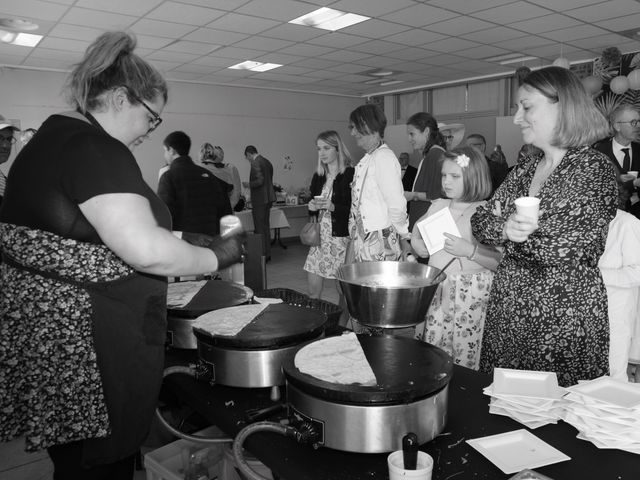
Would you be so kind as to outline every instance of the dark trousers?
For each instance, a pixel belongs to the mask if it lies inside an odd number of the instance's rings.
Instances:
[[[83,443],[80,441],[59,445],[55,445],[47,449],[50,457],[54,465],[54,480],[132,480],[134,475],[135,455],[130,456],[113,463],[86,468],[82,466],[82,455]]]
[[[267,259],[271,257],[271,246],[270,223],[270,211],[273,201],[265,204],[252,205],[252,216],[254,224],[254,232],[263,235],[263,253]]]

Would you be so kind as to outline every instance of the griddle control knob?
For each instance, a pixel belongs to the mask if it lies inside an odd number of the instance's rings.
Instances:
[[[302,422],[296,427],[297,432],[296,439],[299,443],[308,444],[313,444],[314,448],[318,448],[317,442],[319,438],[319,433],[314,426],[314,425],[308,422]]]

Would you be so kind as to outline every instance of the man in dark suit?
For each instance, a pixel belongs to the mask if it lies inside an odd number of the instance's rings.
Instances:
[[[640,113],[632,104],[623,104],[612,111],[609,119],[614,136],[595,143],[594,148],[605,154],[609,159],[615,168],[618,179],[619,197],[619,208],[629,211],[640,219],[640,203],[638,199],[638,188],[640,184],[637,177],[640,166],[640,144],[638,140],[640,136]],[[629,172],[636,172],[630,175]]]
[[[466,141],[467,146],[473,147],[481,152],[486,158],[489,168],[492,185],[492,192],[494,192],[504,180],[508,173],[508,166],[505,160],[498,155],[486,156],[486,140],[484,136],[476,133],[473,133],[467,136]]]
[[[401,167],[402,175],[402,182],[404,191],[412,191],[414,181],[417,174],[417,169],[410,165],[410,157],[408,152],[402,152],[398,158]]]
[[[273,167],[270,161],[259,154],[255,146],[250,145],[245,148],[245,157],[251,164],[250,181],[243,184],[250,188],[251,196],[252,214],[255,233],[263,234],[263,252],[268,262],[271,257],[270,220],[270,210],[273,203],[276,199],[275,191],[273,185]]]
[[[168,170],[163,173],[158,184],[158,195],[165,203],[169,209],[172,217],[173,230],[178,231],[202,234],[213,236],[219,234],[219,222],[221,217],[232,213],[228,195],[221,182],[208,170],[195,164],[188,154],[191,146],[191,141],[188,135],[180,131],[176,131],[169,134],[164,140],[163,144],[165,160],[169,166]]]

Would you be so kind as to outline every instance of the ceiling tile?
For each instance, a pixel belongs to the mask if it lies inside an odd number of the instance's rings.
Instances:
[[[137,17],[113,13],[103,12],[76,7],[72,7],[64,16],[61,20],[65,23],[92,27],[104,30],[109,30],[128,29],[137,19]]]
[[[448,9],[458,13],[467,14],[506,4],[512,3],[515,0],[484,0],[480,1],[460,0],[432,0],[428,3],[432,5]]]
[[[462,52],[459,54],[469,58],[476,58],[480,59],[484,58],[488,58],[505,54],[510,53],[510,51],[502,48],[497,47],[493,45],[484,45],[469,49],[464,52]]]
[[[499,41],[503,41],[524,36],[524,32],[507,27],[499,26],[467,34],[459,35],[462,38],[480,43],[494,43]]]
[[[176,41],[165,47],[165,50],[169,51],[178,52],[188,53],[200,55],[206,55],[210,53],[220,47],[209,43],[205,43],[186,41],[180,41]]]
[[[263,32],[260,34],[266,37],[276,38],[298,42],[303,42],[308,40],[325,34],[326,32],[320,29],[314,29],[299,25],[284,23]]]
[[[566,15],[574,17],[583,21],[590,22],[605,20],[618,17],[640,13],[640,3],[633,0],[612,0],[600,4],[592,5],[572,10],[566,11]]]
[[[551,10],[558,11],[564,11],[586,6],[598,3],[603,3],[603,0],[561,0],[563,1],[555,0],[527,0],[531,3],[533,3]]]
[[[158,60],[165,62],[173,62],[177,64],[187,63],[192,61],[198,57],[198,55],[181,52],[173,52],[165,50],[153,52],[146,57],[152,61]]]
[[[281,49],[278,53],[282,53],[306,57],[313,57],[332,52],[335,49],[326,47],[314,45],[311,45],[303,43],[300,43],[295,45]]]
[[[431,52],[425,49],[421,48],[410,47],[406,47],[389,54],[388,56],[392,57],[400,61],[407,60],[416,60],[423,59],[430,56],[438,55],[440,52]]]
[[[629,41],[629,39],[622,36],[612,33],[581,39],[575,43],[581,48],[586,49],[593,49],[595,48],[599,50],[606,48],[610,46],[617,46],[625,41]],[[640,50],[640,45],[636,42],[636,50]]]
[[[382,19],[419,28],[453,18],[458,14],[442,9],[424,4],[418,4],[404,9],[381,17]]]
[[[331,67],[332,72],[333,71],[347,73],[358,73],[369,70],[371,67],[364,65],[360,65],[353,63],[343,64]]]
[[[191,63],[187,63],[189,64],[184,64],[177,67],[172,71],[176,72],[195,73],[200,75],[209,74],[213,72],[215,67],[212,66],[202,65]]]
[[[476,18],[459,16],[450,20],[443,21],[429,26],[429,30],[453,36],[458,36],[481,30],[485,30],[492,27],[495,27],[495,25],[485,21]]]
[[[28,58],[39,58],[60,61],[69,65],[76,63],[81,59],[81,55],[77,52],[68,51],[64,50],[54,50],[40,47],[35,49],[33,53]]]
[[[4,16],[22,18],[36,20],[42,20],[57,21],[63,16],[68,9],[68,6],[37,0],[3,0],[0,9]]]
[[[335,51],[325,54],[319,56],[319,58],[323,58],[328,60],[332,60],[336,61],[349,63],[350,62],[354,62],[364,58],[368,58],[369,54],[362,52],[357,52],[349,50],[335,50]]]
[[[173,42],[173,40],[169,38],[163,37],[158,37],[146,35],[137,35],[137,44],[141,49],[145,49],[156,50],[165,47]]]
[[[369,38],[383,38],[409,29],[410,27],[390,22],[374,19],[370,19],[370,20],[356,24],[341,30],[344,33],[363,36]]]
[[[203,26],[226,14],[227,12],[210,8],[206,8],[198,6],[188,5],[169,1],[163,3],[155,9],[148,13],[146,16],[152,19],[170,22],[182,23],[192,25]]]
[[[228,11],[232,11],[241,6],[249,2],[249,0],[180,0],[181,3],[196,5],[224,10]]]
[[[349,48],[354,51],[366,53],[372,55],[382,55],[387,54],[391,52],[397,51],[404,48],[403,46],[395,43],[387,42],[380,40],[373,40]]]
[[[51,37],[44,37],[38,45],[43,48],[50,49],[72,52],[84,53],[87,48],[91,43],[87,41],[74,40]]]
[[[460,38],[449,37],[451,38],[428,43],[423,46],[429,49],[440,52],[455,52],[461,50],[472,48],[479,46],[476,42],[474,42]]]
[[[521,1],[473,13],[472,16],[493,22],[502,25],[508,24],[533,18],[550,14],[552,12],[547,9]]]
[[[195,81],[201,78],[203,74],[197,73],[185,72],[177,70],[181,67],[176,67],[178,68],[174,69],[167,73],[165,77],[168,82],[175,81]]]
[[[108,12],[124,14],[136,16],[141,16],[148,12],[164,1],[165,0],[138,0],[134,1],[128,0],[78,0],[75,5],[76,7],[80,7]]]
[[[400,9],[414,5],[415,2],[411,0],[395,0],[391,1],[387,0],[341,0],[329,6],[334,9],[346,12],[354,13],[372,17],[378,17]]]
[[[574,27],[568,28],[551,32],[544,33],[543,36],[557,41],[569,41],[583,39],[589,37],[602,35],[608,33],[606,30],[590,25],[581,25]]]
[[[60,38],[64,38],[85,40],[91,42],[101,34],[103,30],[95,28],[77,25],[73,25],[62,23],[58,23],[50,30],[49,35]]]
[[[136,34],[142,34],[156,36],[164,36],[170,38],[179,38],[195,30],[195,27],[191,25],[165,22],[157,20],[149,19],[145,18],[135,23],[131,27]]]
[[[235,63],[233,59],[209,55],[207,56],[203,56],[196,59],[192,62],[189,63],[193,64],[214,67],[227,67],[232,65]]]
[[[347,48],[367,42],[369,39],[363,37],[345,34],[338,32],[332,32],[332,33],[324,35],[308,40],[308,43],[335,48]]]
[[[254,0],[244,5],[236,10],[237,12],[269,19],[288,21],[316,10],[314,6],[301,2],[290,0],[271,0],[267,1],[261,0]]]
[[[640,25],[640,14],[634,14],[632,15],[628,15],[614,19],[607,20],[597,23],[600,27],[616,32],[618,32],[634,28],[638,28],[638,25]]]
[[[497,42],[493,45],[513,51],[517,51],[521,50],[521,53],[526,54],[531,48],[558,43],[553,40],[531,35],[529,35],[503,42]]]
[[[247,49],[232,47],[225,47],[215,51],[216,56],[230,58],[240,60],[252,60],[259,56],[264,55],[264,52],[256,50]]]
[[[421,29],[412,29],[407,31],[390,36],[385,38],[386,41],[403,44],[409,46],[416,46],[423,45],[430,42],[447,38],[447,36],[442,34]]]
[[[316,58],[308,58],[297,62],[293,65],[306,68],[328,69],[334,66],[338,65],[338,62],[322,59]]]
[[[234,13],[232,12],[225,15],[213,21],[207,25],[208,28],[219,29],[219,30],[237,32],[247,34],[257,34],[274,27],[279,24],[279,22],[272,20]]]
[[[214,44],[219,45],[230,45],[249,37],[249,35],[232,32],[227,32],[206,28],[199,28],[188,34],[183,37],[183,40],[187,40]]]
[[[286,66],[304,59],[304,57],[295,55],[284,54],[280,52],[271,52],[264,54],[263,51],[263,55],[255,58],[256,61],[267,63],[274,63]]]
[[[567,16],[559,14],[553,14],[519,22],[511,23],[509,27],[529,33],[537,34],[560,29],[572,27],[580,24],[580,22]]]
[[[254,35],[244,40],[235,43],[233,47],[245,48],[266,51],[274,51],[294,45],[294,42]]]
[[[357,64],[366,65],[372,68],[386,68],[392,65],[399,63],[397,59],[386,56],[371,56],[364,59],[359,60]]]

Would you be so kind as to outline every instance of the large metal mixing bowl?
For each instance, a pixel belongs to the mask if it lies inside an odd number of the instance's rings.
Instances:
[[[368,326],[384,328],[398,328],[416,325],[423,320],[439,283],[447,277],[440,269],[418,263],[387,261],[354,263],[341,266],[338,270],[336,278],[345,297],[350,315],[360,323]]]

